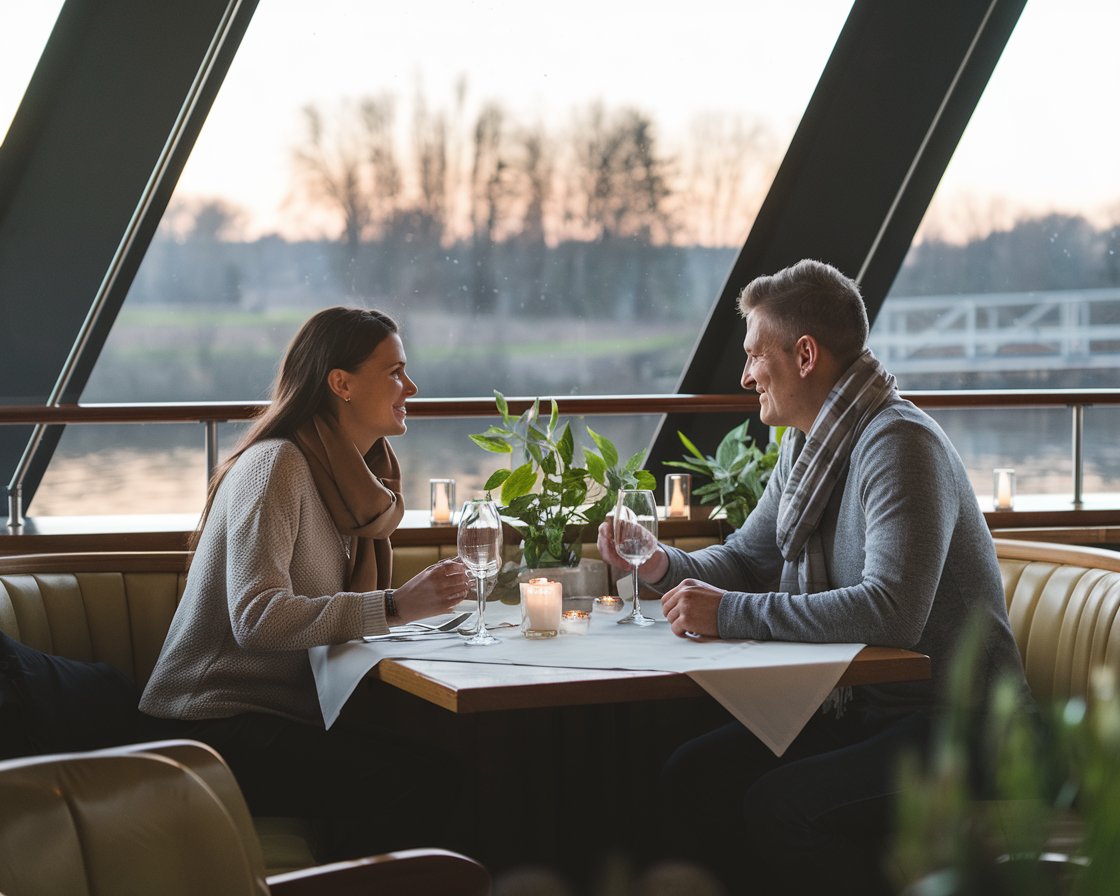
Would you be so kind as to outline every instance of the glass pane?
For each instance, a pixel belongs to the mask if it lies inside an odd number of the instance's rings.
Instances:
[[[0,145],[4,140],[62,6],[62,0],[6,0],[0,7]]]
[[[1120,119],[1100,111],[1113,107],[1120,80],[1120,57],[1111,45],[1120,23],[1120,5],[1092,0],[1030,0],[1025,9],[941,183],[871,334],[871,347],[907,390],[1114,387],[1120,352],[1120,172],[1116,164]],[[1071,495],[1070,413],[1021,410],[1007,413],[973,413],[954,439],[974,473],[979,494],[990,497],[992,467],[1029,465],[1040,473],[1017,476],[1020,494]],[[1103,488],[1120,469],[1098,446],[1117,442],[1115,422],[1091,425],[1086,421],[1086,491]],[[1013,464],[1018,446],[1026,446],[1027,458]]]
[[[261,3],[82,399],[86,402],[256,399],[266,395],[287,339],[315,309],[339,303],[378,307],[398,318],[421,396],[535,395],[672,392],[706,316],[743,241],[851,6],[850,0],[817,0],[796,4],[705,0],[677,6],[575,2],[541,11],[523,3],[463,4],[448,0],[389,5],[326,0],[315,5],[315,27],[308,27],[306,3]],[[443,438],[425,423],[399,447],[406,458],[441,458]],[[474,446],[455,435],[449,456],[431,476],[452,476]],[[645,447],[656,422],[650,419],[618,445],[627,453]],[[722,35],[751,35],[749,53]],[[411,505],[427,502],[425,475]]]

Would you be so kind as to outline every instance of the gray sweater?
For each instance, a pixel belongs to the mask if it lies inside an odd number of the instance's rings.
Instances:
[[[198,719],[225,717],[245,712],[270,713],[313,724],[323,724],[307,651],[308,647],[345,642],[365,634],[386,632],[383,592],[356,593],[343,591],[347,566],[346,543],[321,500],[302,452],[288,440],[276,439],[255,444],[238,459],[219,487],[188,575],[185,590],[139,707],[149,715],[167,718]]]
[[[941,703],[956,648],[969,626],[979,626],[984,634],[974,683],[977,696],[1000,674],[1010,674],[1026,690],[1021,660],[1009,626],[1000,571],[990,534],[959,455],[939,425],[909,402],[898,398],[885,405],[854,444],[847,473],[838,483],[820,525],[831,590],[808,595],[776,592],[784,559],[776,546],[776,520],[779,499],[794,461],[784,450],[759,504],[726,543],[691,553],[668,547],[669,572],[655,587],[663,592],[688,576],[728,590],[719,606],[718,629],[724,638],[818,642],[855,642],[917,650],[931,657],[932,681],[856,688],[856,699],[890,713],[935,706]]]

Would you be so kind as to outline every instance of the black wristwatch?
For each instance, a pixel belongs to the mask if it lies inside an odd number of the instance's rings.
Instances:
[[[394,596],[394,589],[389,589],[384,591],[385,614],[387,619],[398,617],[398,612]]]

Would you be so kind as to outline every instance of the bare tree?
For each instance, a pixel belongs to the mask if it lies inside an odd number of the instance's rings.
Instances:
[[[305,130],[303,143],[294,150],[293,156],[308,199],[314,204],[325,206],[340,216],[342,221],[342,241],[350,257],[354,257],[373,220],[373,194],[368,181],[368,161],[370,155],[361,137],[360,130],[354,129],[352,109],[345,107],[329,129],[326,113],[313,103],[302,109]]]
[[[569,208],[566,217],[580,228],[584,237],[602,241],[623,237],[635,238],[645,243],[669,241],[675,225],[669,206],[671,162],[657,150],[654,124],[646,114],[630,107],[609,114],[601,103],[595,103],[583,114],[577,116],[574,134],[574,158],[568,192]]]
[[[778,157],[775,138],[763,122],[747,124],[739,117],[731,118],[718,114],[706,114],[693,119],[684,155],[681,190],[684,201],[680,210],[685,242],[695,245],[718,246],[741,245],[777,169]]]

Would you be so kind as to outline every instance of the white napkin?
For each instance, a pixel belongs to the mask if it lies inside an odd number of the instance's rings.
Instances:
[[[436,638],[404,642],[350,643],[310,649],[309,653],[325,723],[330,728],[358,683],[384,657],[572,668],[655,670],[686,673],[780,756],[825,699],[863,644],[805,644],[778,642],[695,640],[673,636],[664,622],[644,628],[615,625],[619,616],[592,612],[591,634],[533,642],[522,638],[517,628],[497,629],[501,644],[471,648],[458,639]],[[487,625],[519,619],[519,608],[492,603],[487,610]],[[657,601],[643,602],[643,612],[660,619]]]

